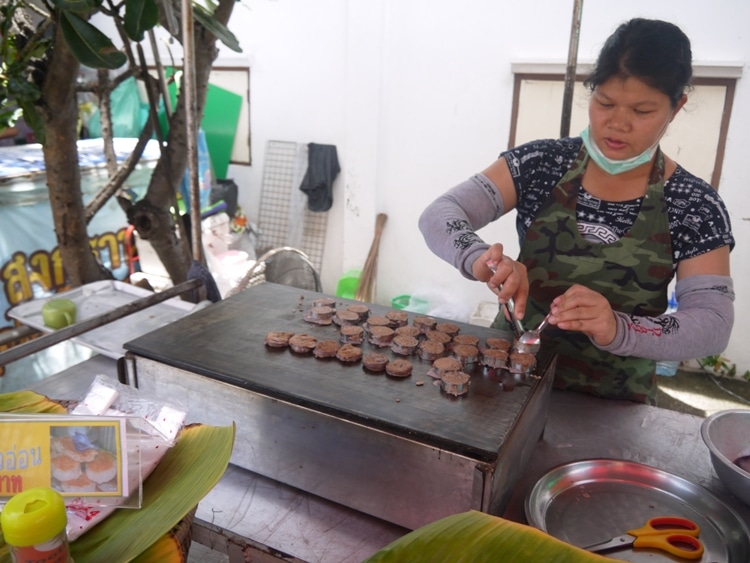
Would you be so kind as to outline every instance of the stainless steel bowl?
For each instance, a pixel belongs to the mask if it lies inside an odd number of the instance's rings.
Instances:
[[[750,409],[733,409],[716,412],[705,419],[701,426],[701,435],[709,450],[712,463],[716,473],[723,483],[732,494],[746,504],[750,505],[750,473],[742,469],[735,463],[739,458],[750,455]]]

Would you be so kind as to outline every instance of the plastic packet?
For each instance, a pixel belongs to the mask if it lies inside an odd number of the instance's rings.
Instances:
[[[140,459],[139,474],[131,478],[130,497],[120,505],[114,505],[101,507],[91,503],[90,499],[83,497],[66,502],[68,518],[67,531],[69,540],[73,541],[82,535],[89,529],[108,517],[117,508],[140,508],[142,503],[142,485],[174,443],[185,422],[186,410],[176,405],[166,403],[148,396],[138,389],[124,385],[103,375],[98,375],[91,384],[87,392],[71,410],[71,414],[77,416],[127,416],[129,424],[141,434],[137,453]]]
[[[136,417],[142,420],[142,431],[148,434],[157,435],[167,442],[169,446],[173,445],[180,431],[184,425],[187,414],[186,410],[176,405],[146,396],[143,392],[135,388],[122,384],[103,375],[97,375],[90,386],[88,391],[71,411],[73,415],[118,416]]]

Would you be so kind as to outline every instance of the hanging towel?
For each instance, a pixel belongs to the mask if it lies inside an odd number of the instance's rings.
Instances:
[[[327,211],[331,208],[333,201],[332,191],[333,183],[340,170],[336,149],[336,145],[324,145],[308,143],[308,167],[299,189],[308,195],[308,207],[310,211],[321,212]]]
[[[187,276],[188,280],[197,279],[201,280],[204,283],[206,291],[206,298],[213,303],[216,303],[221,300],[221,295],[216,282],[213,276],[206,266],[195,260],[192,260]]]

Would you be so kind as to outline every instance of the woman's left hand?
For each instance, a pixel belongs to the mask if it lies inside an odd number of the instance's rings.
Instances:
[[[563,294],[554,299],[550,309],[551,313],[550,324],[555,325],[562,329],[583,332],[598,345],[605,346],[611,343],[615,339],[617,327],[614,313],[607,299],[601,294],[581,285],[572,286]]]

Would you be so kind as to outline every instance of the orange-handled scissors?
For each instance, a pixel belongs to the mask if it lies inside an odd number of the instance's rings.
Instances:
[[[650,518],[643,527],[627,531],[627,534],[599,543],[587,546],[583,549],[594,552],[599,552],[626,547],[643,548],[655,548],[686,559],[697,559],[701,557],[704,551],[704,547],[698,536],[700,531],[699,526],[689,519],[679,517],[666,516]]]

